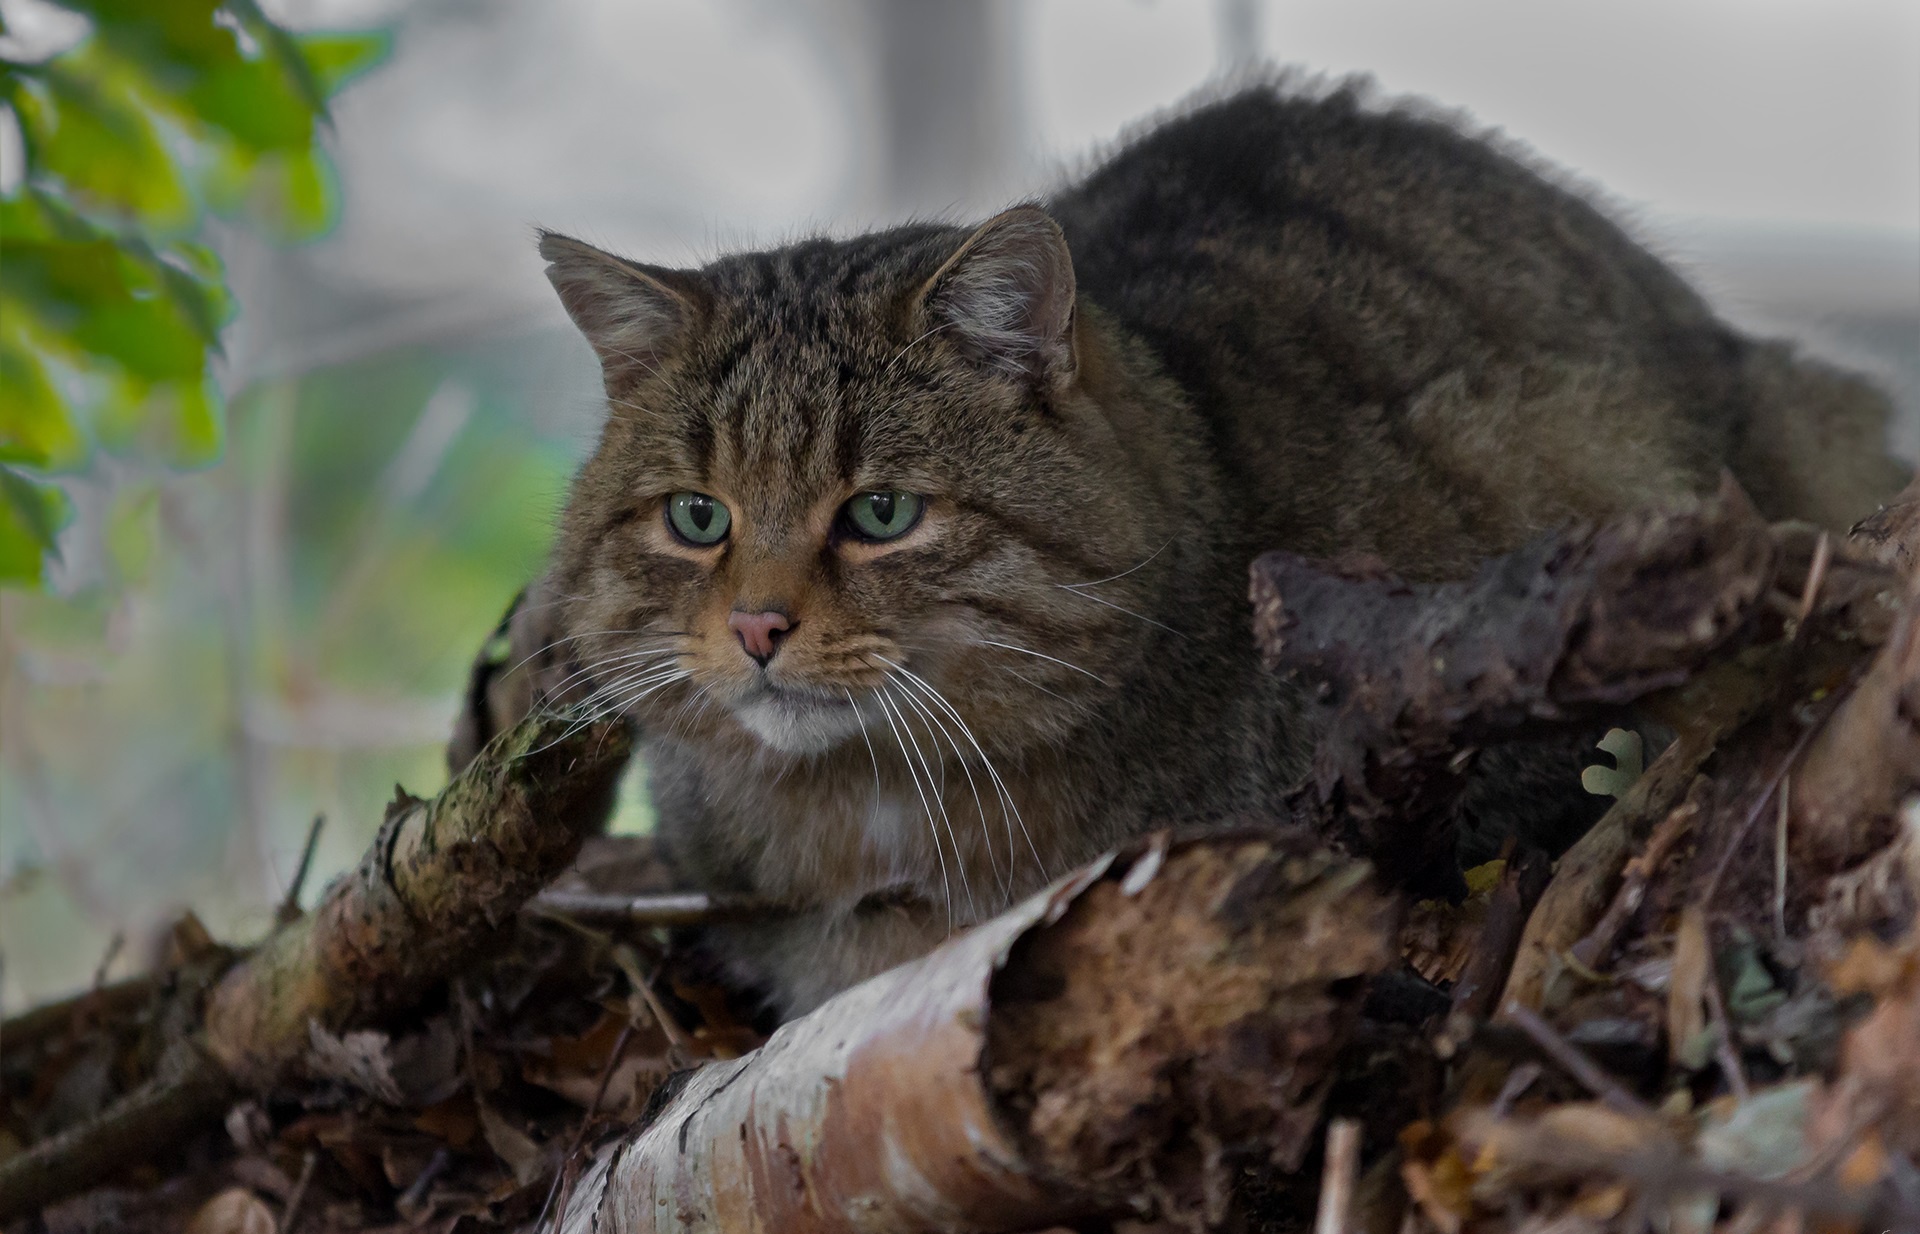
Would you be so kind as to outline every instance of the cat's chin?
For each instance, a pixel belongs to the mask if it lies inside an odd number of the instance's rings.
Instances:
[[[811,755],[825,753],[860,733],[862,726],[855,710],[848,704],[830,699],[811,698],[790,693],[762,695],[734,707],[734,716],[741,725],[767,746],[788,754]]]

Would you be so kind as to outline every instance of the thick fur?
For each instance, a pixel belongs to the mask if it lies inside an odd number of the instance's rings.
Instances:
[[[1407,576],[1445,577],[1565,521],[1709,490],[1730,466],[1768,513],[1838,523],[1868,512],[1902,477],[1882,451],[1886,403],[1861,382],[1731,333],[1682,282],[1586,202],[1509,154],[1424,115],[1370,105],[1355,87],[1308,95],[1262,86],[1152,127],[1073,188],[973,229],[926,225],[725,257],[696,272],[640,267],[554,235],[542,241],[555,287],[603,359],[611,411],[601,443],[578,477],[543,590],[576,673],[568,696],[639,722],[662,834],[686,876],[702,887],[767,896],[801,910],[793,920],[717,934],[718,953],[785,1015],[806,1009],[1153,824],[1269,813],[1300,772],[1308,742],[1284,688],[1260,672],[1248,635],[1246,565],[1261,549],[1374,554]],[[923,495],[922,521],[898,541],[874,545],[846,535],[835,512],[869,489]],[[698,549],[669,532],[663,503],[681,490],[712,495],[732,512],[729,538]],[[746,655],[725,622],[734,611],[780,611],[792,626],[765,669]]]

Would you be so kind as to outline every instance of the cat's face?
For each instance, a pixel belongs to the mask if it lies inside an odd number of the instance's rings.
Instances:
[[[635,715],[651,730],[807,756],[875,739],[936,760],[942,748],[1015,748],[1065,735],[1134,660],[1149,570],[1129,572],[1159,547],[1108,421],[1083,390],[1089,365],[1076,352],[1071,263],[1057,228],[1037,209],[1007,213],[975,233],[923,228],[726,259],[693,273],[634,266],[558,236],[544,239],[552,280],[604,362],[611,414],[600,446],[576,479],[548,580],[566,653],[579,670],[567,700]]]

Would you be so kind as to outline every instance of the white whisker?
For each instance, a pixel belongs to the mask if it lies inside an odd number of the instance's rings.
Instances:
[[[1103,685],[1112,685],[1106,679],[1078,665],[1031,649],[1008,643],[989,639],[971,639],[967,640],[975,645],[996,647],[1024,654],[1056,664],[1089,677]]]
[[[958,845],[956,832],[945,808],[942,788],[936,787],[933,771],[911,730],[906,713],[895,698],[893,704],[908,742],[925,773],[927,784],[954,852],[956,867],[970,911],[977,916],[978,909],[970,885],[965,862]],[[883,687],[882,694],[891,697]],[[944,779],[944,765],[941,774]]]
[[[508,666],[505,671],[510,672],[526,666],[538,657],[566,643],[593,637],[614,637],[624,635],[644,635],[651,634],[657,637],[684,637],[677,631],[651,631],[643,629],[622,629],[618,630],[590,630],[555,638],[535,649],[519,660]]]
[[[1165,551],[1174,542],[1171,538],[1145,559],[1128,569],[1104,578],[1082,583],[1064,583],[1055,585],[1071,591],[1083,587],[1096,587],[1126,577],[1143,568]]]
[[[952,749],[965,777],[976,806],[976,813],[989,860],[990,870],[1000,882],[1004,901],[1011,896],[1012,864],[1013,855],[1011,828],[1008,832],[1009,866],[1005,876],[1000,873],[987,826],[984,805],[965,757],[952,733],[944,722],[912,693],[912,685],[903,681],[909,687],[902,695],[930,724],[930,737],[936,727]],[[910,673],[882,657],[875,657],[910,678]]]
[[[963,718],[942,693],[923,678],[901,665],[895,665],[881,657],[908,681],[916,685],[946,711],[965,735],[982,762],[999,796],[1004,819],[1010,815],[1008,839],[1011,868],[1012,840],[1011,826],[1018,826],[1041,873],[1043,882],[1050,881],[1051,876],[1044,859],[1040,856],[1009,789]]]
[[[672,649],[653,649],[641,651],[635,651],[609,657],[579,668],[548,688],[547,693],[556,698],[566,687],[583,678],[591,677],[613,668],[656,661],[676,656],[677,652]]]
[[[874,775],[874,801],[873,810],[877,810],[883,793],[877,758],[870,736],[865,727],[864,718],[850,689],[843,687],[843,691],[856,717],[856,721],[869,752]]]
[[[1176,637],[1186,639],[1185,634],[1161,622],[1099,597],[1085,594],[1074,589],[1072,585],[1064,584],[1054,584],[1060,589],[1065,590],[1077,597],[1109,608],[1134,618],[1142,622],[1166,631]]]
[[[1008,665],[1000,664],[994,666],[1014,677],[1029,687],[1069,705],[1073,705],[1072,701]]]
[[[875,694],[875,699],[894,734],[910,779],[922,801],[930,833],[934,842],[942,876],[943,891],[945,895],[949,931],[953,925],[953,916],[951,888],[944,849],[940,845],[939,834],[933,823],[932,810],[913,764],[906,754],[906,745],[883,690]]]

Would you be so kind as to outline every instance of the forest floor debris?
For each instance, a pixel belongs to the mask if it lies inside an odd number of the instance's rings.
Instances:
[[[671,1229],[1264,1230],[1729,1234],[1920,1229],[1920,597],[1907,577],[1920,533],[1906,499],[1849,541],[1759,521],[1736,491],[1709,503],[1568,532],[1520,550],[1459,585],[1408,585],[1360,564],[1264,558],[1254,574],[1257,631],[1270,663],[1313,688],[1327,733],[1293,816],[1244,833],[1152,838],[768,1038],[738,996],[688,968],[672,934],[701,920],[774,908],[680,897],[643,839],[591,838],[558,886],[532,874],[483,897],[486,910],[418,920],[440,945],[402,951],[386,987],[342,991],[311,941],[339,927],[354,875],[264,946],[238,953],[183,919],[161,969],[0,1025],[0,1203],[8,1231],[189,1230],[196,1234],[552,1228]],[[1453,860],[1467,768],[1490,746],[1592,723],[1647,726],[1663,730],[1637,778],[1620,739],[1595,784],[1615,797],[1602,821],[1558,860],[1522,845],[1470,870]],[[368,861],[442,860],[425,902],[488,874],[452,845],[397,843],[394,822]],[[513,810],[453,809],[444,796],[395,817],[488,820]],[[570,811],[586,819],[604,786],[594,751]]]

